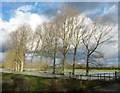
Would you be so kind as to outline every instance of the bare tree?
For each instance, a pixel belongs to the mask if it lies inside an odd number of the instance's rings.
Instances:
[[[104,43],[111,39],[112,39],[115,34],[114,34],[110,32],[114,32],[112,30],[114,27],[114,25],[110,25],[106,24],[107,25],[98,24],[96,20],[91,26],[89,25],[90,28],[86,27],[85,28],[83,32],[82,33],[82,40],[84,47],[85,45],[86,59],[86,75],[90,74],[89,73],[89,68],[90,58],[92,55],[93,54],[96,52],[97,52],[97,48]]]
[[[47,42],[48,44],[47,39],[48,41],[47,37],[48,38],[47,34],[48,36],[49,27],[48,29],[47,22],[43,22],[45,23],[40,24],[37,26],[35,31],[32,36],[33,36],[31,40],[30,47],[31,45],[30,49],[32,52],[31,62],[33,60],[34,56],[40,56],[40,62],[42,62],[42,58],[44,54],[47,50],[46,51],[47,47]]]
[[[90,66],[93,67],[99,67],[103,66],[102,62],[105,57],[105,54],[101,51],[97,50],[92,54],[91,55],[89,59],[90,61]]]
[[[47,60],[48,57],[50,57],[54,58],[53,71],[54,74],[55,72],[55,63],[56,55],[57,49],[56,51],[57,47],[57,43],[56,45],[57,41],[53,40],[55,39],[57,35],[55,33],[55,28],[53,22],[45,22],[42,24],[37,26],[35,33],[35,38],[36,38],[34,42],[33,40],[32,46],[34,45],[34,47],[32,47],[34,49],[33,52],[32,60],[35,55],[35,53],[38,57],[40,54],[41,58],[40,56],[40,62],[43,62],[45,61],[42,61],[42,57],[45,56]],[[35,42],[36,44],[33,43]],[[46,63],[48,63],[47,61]]]
[[[48,36],[47,34],[47,42],[46,40],[47,44],[47,47],[49,56],[52,58],[53,58],[53,74],[55,74],[56,62],[57,53],[58,49],[58,45],[59,41],[57,28],[55,24],[55,21],[52,21],[47,24],[49,26],[45,27],[48,29],[47,32]]]
[[[74,50],[73,57],[73,70],[72,74],[74,75],[75,74],[75,70],[76,58],[77,50],[80,44],[81,42],[82,44],[82,38],[81,34],[83,29],[82,28],[83,23],[84,19],[84,17],[79,17],[79,11],[76,12],[76,17],[73,18],[72,23],[72,29],[71,27],[72,36],[71,41],[70,41],[73,47],[73,52]]]
[[[32,54],[30,62],[32,62],[34,57],[35,57],[35,55],[39,56],[40,55],[40,51],[42,51],[42,47],[41,49],[42,45],[41,45],[44,35],[42,28],[42,24],[41,24],[37,26],[36,29],[31,36],[31,40],[30,45],[31,54]],[[42,59],[42,54],[41,57],[40,62]]]
[[[43,31],[44,35],[44,37],[42,34],[43,38],[41,38],[42,42],[41,49],[42,47],[42,52],[41,50],[42,54],[44,51],[44,55],[47,57],[51,57],[53,60],[53,74],[55,74],[55,67],[56,69],[55,65],[56,61],[57,51],[58,47],[57,49],[58,41],[58,34],[57,30],[58,32],[56,25],[55,26],[55,21],[51,21],[47,22],[44,22],[42,26]]]
[[[12,44],[13,45],[13,49],[16,51],[15,56],[15,65],[16,69],[14,70],[19,71],[23,71],[23,69],[26,57],[25,55],[26,53],[27,45],[29,41],[29,34],[31,31],[31,29],[29,25],[25,24],[22,25],[15,30],[15,31],[10,34],[11,45]]]
[[[74,28],[74,24],[73,21],[76,16],[77,16],[78,10],[75,9],[70,7],[71,6],[65,5],[63,5],[59,10],[59,12],[57,14],[57,20],[56,18],[57,22],[58,23],[56,23],[59,30],[59,36],[61,44],[59,44],[59,48],[58,48],[60,52],[61,52],[63,56],[62,63],[62,74],[64,74],[64,67],[66,59],[67,54],[69,50],[71,44],[70,40],[72,36],[72,31],[70,31]]]

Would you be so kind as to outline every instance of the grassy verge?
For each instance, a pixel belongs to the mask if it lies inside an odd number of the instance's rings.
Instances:
[[[81,91],[85,90],[90,89],[96,86],[101,86],[114,83],[115,82],[117,82],[113,80],[111,81],[95,80],[89,81],[85,80],[81,81],[82,80],[69,79],[65,79],[59,78],[61,79],[51,78],[37,76],[23,75],[22,74],[2,73],[2,77],[3,91],[54,91],[52,90],[57,91],[72,91],[74,90]]]

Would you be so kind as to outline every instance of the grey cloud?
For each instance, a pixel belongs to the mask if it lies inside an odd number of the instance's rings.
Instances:
[[[118,19],[116,15],[115,16],[107,15],[103,15],[105,16],[101,16],[101,19],[99,23],[102,24],[107,23],[111,24],[109,23],[117,24],[117,21]]]
[[[53,16],[57,11],[57,8],[52,9],[54,8],[50,8],[41,13],[49,17]]]
[[[5,52],[6,50],[10,49],[8,42],[3,42],[5,43],[0,44],[0,52]]]
[[[97,2],[93,3],[95,2],[69,2],[71,3],[66,3],[72,6],[73,7],[79,8],[81,12],[84,12],[90,10],[95,9],[101,4]]]
[[[120,1],[118,4],[118,22],[120,25]]]
[[[89,17],[93,19],[97,16],[95,15],[100,15],[101,16],[101,23],[107,22],[110,23],[108,22],[117,23],[118,19],[118,11],[117,10],[118,6],[116,5],[119,5],[115,2],[106,2],[108,3],[102,2],[68,2],[70,3],[66,3],[73,7],[79,8],[81,13],[84,13]],[[106,9],[108,9],[112,7],[114,4],[116,8],[116,11],[112,10],[113,11],[104,11],[108,13],[103,15],[102,14],[98,14],[100,13],[98,12],[101,8],[102,7],[106,7]]]

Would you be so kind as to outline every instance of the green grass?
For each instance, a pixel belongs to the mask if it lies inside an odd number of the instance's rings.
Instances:
[[[18,91],[54,91],[52,90],[57,91],[71,91],[75,90],[79,91],[86,90],[90,88],[92,88],[96,86],[99,86],[113,83],[116,81],[109,81],[101,80],[103,81],[97,80],[89,81],[83,80],[81,83],[81,80],[80,80],[68,79],[68,80],[60,78],[61,79],[51,78],[47,78],[38,76],[22,75],[21,74],[3,73],[2,76],[3,91],[16,91],[14,90],[18,89]],[[11,78],[14,77],[13,79]],[[69,82],[67,81],[69,80]],[[15,80],[16,79],[18,80]]]
[[[2,76],[2,72],[0,72],[0,76]]]
[[[93,72],[114,72],[119,70],[100,70],[94,69],[90,71]]]
[[[95,69],[90,69],[90,72],[114,72],[119,70],[105,70],[107,69],[103,70]],[[86,72],[86,70],[84,69],[75,69],[75,72]],[[72,72],[72,69],[65,69],[65,72]]]
[[[16,89],[17,86],[19,90],[22,91],[36,91],[40,89],[42,90],[46,90],[48,85],[49,85],[50,81],[49,78],[45,77],[42,77],[38,76],[40,77],[28,75],[17,74],[9,73],[3,73],[2,76],[3,84],[2,82],[3,86],[3,91],[8,91],[6,90],[11,91],[17,90]]]

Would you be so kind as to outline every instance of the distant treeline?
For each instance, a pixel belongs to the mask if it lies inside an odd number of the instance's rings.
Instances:
[[[105,70],[103,69],[108,70],[120,70],[120,67],[118,66],[96,66],[92,67],[92,66],[88,68],[92,69],[96,69]],[[76,65],[75,69],[86,69],[86,65],[84,64],[78,64],[80,65]],[[71,69],[72,69],[72,65],[68,64],[67,63],[66,68]],[[52,68],[52,67],[53,66],[49,67]]]
[[[120,67],[118,66],[96,66],[92,67],[92,66],[88,68],[93,69],[98,69],[105,70],[103,69],[110,70],[120,70]],[[76,66],[76,69],[81,69],[79,68],[84,69],[86,68],[85,65],[81,64],[83,65],[80,65]]]

